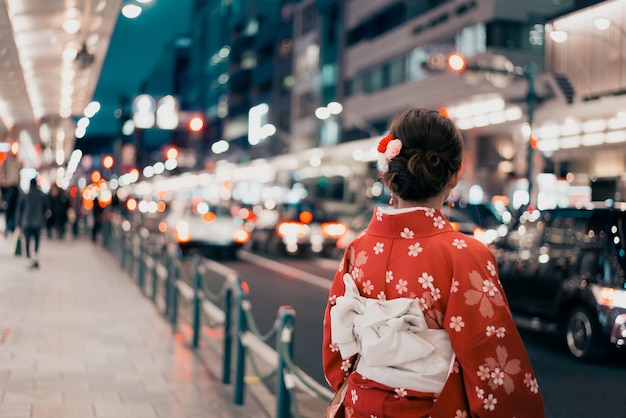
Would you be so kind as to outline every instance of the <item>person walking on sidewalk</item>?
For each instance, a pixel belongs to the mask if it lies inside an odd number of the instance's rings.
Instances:
[[[41,230],[46,224],[46,219],[49,209],[49,202],[46,194],[41,191],[37,182],[37,177],[30,180],[30,188],[26,194],[21,194],[18,200],[17,211],[17,221],[23,232],[25,240],[26,255],[30,267],[39,268],[39,263],[38,259]],[[31,240],[34,241],[34,255],[31,260],[31,250],[30,246]]]

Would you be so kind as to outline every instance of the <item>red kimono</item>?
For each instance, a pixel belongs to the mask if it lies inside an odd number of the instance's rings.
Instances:
[[[413,208],[409,210],[379,209],[375,212],[366,231],[354,240],[346,250],[331,288],[324,319],[323,363],[326,379],[335,392],[348,376],[348,388],[344,403],[347,417],[368,418],[413,417],[452,418],[487,417],[510,418],[544,418],[543,404],[536,379],[521,338],[513,321],[499,280],[494,256],[485,245],[471,237],[455,231],[441,211],[429,208]],[[355,356],[342,360],[337,344],[332,343],[330,312],[338,297],[344,296],[346,289],[343,279],[346,272],[351,275],[361,296],[383,300],[412,297],[418,301],[428,328],[446,330],[455,356],[453,366],[440,393],[428,393],[383,385],[354,371]]]

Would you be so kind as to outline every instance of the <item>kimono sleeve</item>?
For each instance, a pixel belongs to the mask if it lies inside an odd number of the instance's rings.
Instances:
[[[544,417],[544,409],[536,378],[522,340],[512,318],[507,301],[499,280],[495,259],[492,253],[479,242],[459,251],[454,260],[453,277],[449,300],[444,318],[444,325],[450,336],[452,347],[456,355],[463,377],[465,392],[472,416],[489,417]]]
[[[349,257],[350,247],[348,247],[344,253],[343,258],[338,269],[335,274],[333,282],[330,290],[327,304],[324,315],[323,335],[322,359],[325,378],[333,390],[337,391],[340,386],[351,371],[354,363],[351,359],[342,360],[338,347],[332,343],[331,334],[331,329],[330,310],[335,304],[336,298],[345,294],[345,286],[343,280],[344,273],[348,272],[349,266]]]

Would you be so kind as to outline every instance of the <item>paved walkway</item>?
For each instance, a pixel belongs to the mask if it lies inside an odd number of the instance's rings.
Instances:
[[[254,397],[247,393],[244,406],[234,406],[232,385],[224,385],[202,358],[190,350],[180,336],[176,335],[148,298],[144,297],[116,259],[102,247],[86,239],[59,241],[42,239],[39,269],[28,269],[25,256],[15,256],[10,249],[10,240],[0,235],[0,418],[173,418],[270,417]]]

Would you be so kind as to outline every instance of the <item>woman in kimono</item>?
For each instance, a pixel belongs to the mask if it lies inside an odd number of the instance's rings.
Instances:
[[[444,203],[461,176],[463,149],[462,137],[451,120],[432,110],[412,108],[395,117],[390,126],[390,133],[378,144],[380,177],[392,195],[391,208],[377,208],[367,229],[347,247],[331,287],[324,320],[323,365],[326,378],[332,389],[344,393],[343,407],[346,416],[359,418],[420,417],[445,418],[494,417],[544,417],[543,404],[536,378],[522,341],[514,323],[499,279],[494,256],[484,244],[453,229],[442,210]]]

